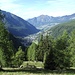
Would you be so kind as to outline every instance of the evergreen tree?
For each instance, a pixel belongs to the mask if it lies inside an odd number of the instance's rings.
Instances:
[[[15,65],[15,67],[19,67],[23,62],[25,59],[25,54],[22,50],[21,45],[18,49],[18,50],[15,55],[14,55],[12,59],[13,59],[12,64],[13,65]]]
[[[4,52],[4,50],[1,44],[0,49],[0,66],[5,66],[6,64],[6,58]]]
[[[44,66],[46,69],[52,69],[50,70],[56,69],[60,69],[69,68],[70,66],[70,61],[71,59],[70,50],[68,49],[69,45],[69,41],[68,43],[69,37],[66,31],[64,31],[62,36],[57,39],[56,42],[55,46],[53,47],[51,44],[50,48],[51,46],[49,54],[47,55],[46,60]]]
[[[10,66],[11,60],[11,58],[13,54],[13,47],[11,41],[9,41],[9,34],[7,30],[5,29],[4,24],[2,21],[3,19],[3,15],[0,10],[0,53],[1,51],[0,58],[0,62],[2,66]]]
[[[45,69],[49,69],[52,70],[56,68],[55,61],[54,51],[53,48],[51,48],[49,54],[46,55],[45,64],[44,62],[44,67]]]
[[[46,56],[44,57],[46,57],[44,61],[44,68],[47,69],[51,69],[51,70],[55,69],[55,55],[54,44],[55,46],[53,38],[52,39],[51,35],[49,39],[47,35],[45,42],[46,40],[45,45],[46,45],[45,48],[46,52],[45,50]]]
[[[48,55],[51,49],[54,45],[54,40],[52,36],[50,36],[46,35],[43,41],[44,41],[44,47],[43,45],[44,49],[44,54]]]
[[[27,53],[27,57],[29,61],[35,61],[36,59],[36,51],[37,45],[34,43],[32,43],[30,47],[28,49]]]
[[[36,56],[38,61],[43,61],[44,55],[44,45],[43,36],[42,34],[38,45],[38,49],[36,51]]]
[[[56,67],[62,69],[71,67],[70,66],[70,59],[71,61],[70,56],[70,50],[68,49],[69,45],[69,41],[68,43],[69,37],[67,31],[64,31],[62,35],[62,36],[59,37],[56,41],[56,47],[55,45],[56,51],[56,56],[55,54],[56,60],[55,61],[56,63]]]
[[[50,36],[47,35],[43,37],[44,36],[42,36],[40,41],[38,45],[37,54],[36,52],[37,58],[38,61],[42,61],[45,62],[46,56],[47,55],[49,54],[51,47],[53,44],[53,38]]]
[[[75,67],[75,31],[74,29],[71,33],[69,42],[70,46],[68,48],[71,52],[70,51],[71,59],[71,66],[74,67]]]

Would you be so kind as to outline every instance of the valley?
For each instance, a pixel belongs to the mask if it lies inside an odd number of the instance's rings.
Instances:
[[[71,20],[75,19],[75,12],[74,14],[61,16],[56,17],[45,15],[40,15],[40,16],[29,19],[27,21],[36,27],[36,28],[43,29],[46,27],[47,27],[47,25],[50,29],[52,27],[49,27],[49,26],[53,26],[61,23],[67,22]]]
[[[55,17],[46,15],[40,15],[40,16],[29,19],[27,21],[11,13],[4,11],[2,11],[5,16],[4,22],[5,24],[5,28],[13,35],[17,38],[19,38],[22,44],[24,44],[26,46],[31,45],[29,44],[33,41],[36,42],[34,41],[38,42],[39,38],[38,38],[41,34],[45,34],[44,35],[48,33],[51,34],[52,32],[51,28],[52,30],[53,28],[54,27],[59,24],[60,25],[62,23],[64,23],[75,19],[75,14],[62,16]]]
[[[0,75],[75,75],[75,0],[0,0]]]
[[[8,75],[12,74],[14,71],[14,74],[19,74],[17,73],[24,74],[29,74],[31,73],[32,75],[37,74],[43,75],[44,74],[50,74],[54,75],[59,74],[57,75],[70,74],[74,74],[75,68],[74,70],[75,64],[75,29],[75,14],[58,17],[49,16],[47,15],[43,15],[27,20],[27,21],[9,12],[7,12],[2,10],[0,14],[0,19],[1,17],[0,24],[0,72],[1,70],[0,74],[4,74],[6,73]],[[40,67],[42,68],[39,68]]]

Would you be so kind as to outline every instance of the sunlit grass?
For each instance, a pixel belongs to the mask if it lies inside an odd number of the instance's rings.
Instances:
[[[36,69],[29,69],[29,70],[25,68],[19,68],[21,67],[17,68],[3,68],[3,71],[0,71],[0,75],[75,75],[75,68],[73,68],[66,70],[59,70],[61,71],[55,70],[45,70],[43,67],[43,63],[41,62],[33,62],[29,61],[31,62],[22,62],[24,63],[21,65],[26,66],[27,64],[28,63],[30,65],[35,65],[36,67]],[[39,68],[40,67],[42,68]]]
[[[56,70],[48,70],[42,69],[38,69],[34,70],[36,69],[32,70],[28,70],[19,68],[3,68],[4,71],[0,71],[0,75],[75,75],[75,69],[63,70],[60,71]]]
[[[13,71],[8,71],[2,72],[4,71],[0,72],[0,75],[75,75],[75,73],[62,72],[49,71],[42,71],[44,70],[36,71],[30,71],[32,70],[26,71],[27,70],[23,71],[17,71],[11,72]]]
[[[27,62],[29,65],[34,65],[39,68],[43,68],[44,66],[43,62],[39,62],[33,61],[25,61],[25,63],[24,61],[22,65],[25,66],[27,66]]]

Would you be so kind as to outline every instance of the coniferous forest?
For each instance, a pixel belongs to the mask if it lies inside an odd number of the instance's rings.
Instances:
[[[71,67],[75,67],[75,30],[71,31],[71,32],[69,35],[68,33],[65,29],[62,34],[59,36],[55,38],[51,35],[48,35],[48,33],[45,37],[42,33],[42,35],[40,35],[40,39],[37,44],[33,42],[32,43],[30,46],[26,47],[24,47],[20,42],[19,44],[19,39],[16,38],[9,32],[7,30],[4,26],[5,24],[3,22],[5,15],[2,14],[0,10],[0,69],[2,69],[2,67],[20,67],[21,64],[25,61],[34,61],[39,62],[37,61],[43,62],[44,66],[44,69],[56,70],[69,69]]]
[[[0,65],[6,67],[4,66],[9,67],[13,65],[13,64],[18,66],[19,65],[23,62],[24,59],[23,56],[24,58],[24,51],[23,53],[22,48],[23,46],[21,44],[18,39],[16,39],[13,35],[8,32],[4,26],[3,20],[4,18],[4,16],[1,12],[0,10]],[[21,61],[22,58],[23,60]],[[24,49],[25,48],[23,48],[23,49]],[[20,56],[20,54],[21,54],[21,55]],[[19,57],[20,57],[20,58],[19,59]],[[19,61],[19,62],[18,63],[18,61]],[[15,64],[15,62],[16,62],[16,63]]]

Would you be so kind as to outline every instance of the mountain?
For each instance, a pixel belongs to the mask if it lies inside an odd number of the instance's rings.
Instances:
[[[75,19],[75,14],[71,14],[73,15],[68,15],[56,17],[45,15],[41,15],[37,17],[31,18],[33,19],[28,19],[27,21],[32,24],[39,29],[45,29],[43,28],[47,29],[58,24],[70,21],[70,20]]]
[[[17,37],[23,37],[27,36],[31,34],[37,33],[39,30],[34,27],[34,26],[23,19],[11,13],[4,11],[1,12],[5,15],[5,17],[4,21],[6,29],[13,35]]]
[[[50,35],[54,37],[55,38],[56,38],[62,35],[63,31],[65,31],[65,29],[68,33],[69,35],[71,32],[71,31],[75,30],[75,20],[71,20],[71,21],[60,24],[57,25],[48,30],[42,31],[41,31],[35,35],[27,36],[29,37],[33,37],[34,38],[33,41],[34,42],[37,44],[40,38],[39,36],[42,34],[43,36]]]
[[[59,24],[55,26],[50,29],[51,35],[53,35],[55,37],[62,35],[63,31],[66,30],[70,35],[71,31],[75,30],[75,20],[71,20],[71,21],[65,23]]]

